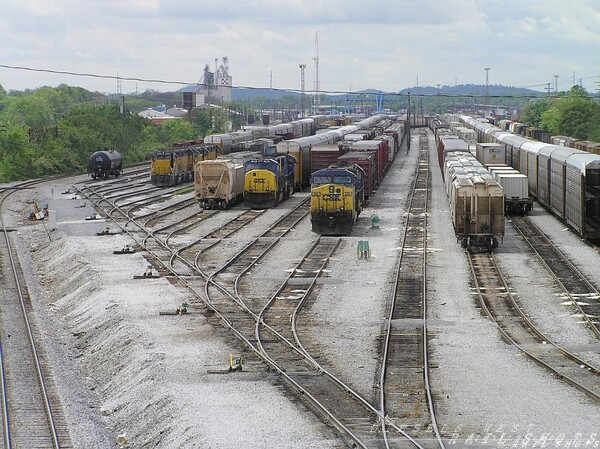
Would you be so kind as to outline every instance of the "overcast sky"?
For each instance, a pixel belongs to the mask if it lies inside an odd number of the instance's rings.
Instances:
[[[369,88],[392,92],[417,85],[485,84],[485,68],[489,67],[489,83],[532,88],[543,91],[549,82],[553,90],[557,74],[559,90],[570,89],[574,79],[589,91],[597,90],[600,79],[600,0],[237,0],[0,0],[0,65],[164,81],[198,82],[207,63],[214,71],[215,59],[229,58],[229,70],[234,86],[270,87],[284,89],[300,89],[300,63],[306,64],[305,78],[306,91],[314,88],[316,47],[314,34],[318,31],[319,80],[322,91],[354,91]],[[116,92],[116,80],[20,70],[0,67],[0,84],[8,91],[65,83],[103,92]],[[149,89],[176,91],[181,85],[122,80],[121,91],[125,93]]]

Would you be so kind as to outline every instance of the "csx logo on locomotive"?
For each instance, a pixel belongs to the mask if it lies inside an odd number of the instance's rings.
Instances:
[[[341,199],[341,194],[339,193],[329,193],[331,194],[326,194],[322,196],[322,200],[325,201],[340,201]]]

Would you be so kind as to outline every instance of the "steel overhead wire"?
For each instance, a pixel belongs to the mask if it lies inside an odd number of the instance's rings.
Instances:
[[[116,75],[104,75],[100,74],[59,70],[0,64],[0,68],[15,70],[21,70],[33,72],[46,73],[103,79],[130,81],[165,84],[204,86],[205,83],[157,79],[151,79],[135,77],[128,77]],[[413,92],[411,95],[415,97],[470,98],[539,98],[547,95],[544,91],[537,94],[494,94],[490,95],[471,93],[466,94],[434,93],[417,93]],[[349,95],[353,96],[374,95],[380,95],[392,97],[406,97],[410,94],[400,92],[367,92],[331,91],[319,90],[316,94],[335,95]],[[253,90],[263,90],[268,89],[271,91],[300,94],[302,90],[296,89],[273,88],[250,86],[230,86],[233,88]],[[412,89],[403,89],[408,92]]]

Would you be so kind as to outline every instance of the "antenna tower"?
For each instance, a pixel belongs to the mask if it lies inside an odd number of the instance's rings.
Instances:
[[[490,68],[489,67],[485,67],[487,68],[484,68],[486,74],[485,95],[485,109],[487,113],[489,101],[489,72]]]
[[[315,35],[316,57],[312,59],[314,59],[315,63],[315,70],[316,74],[315,81],[315,98],[314,102],[315,110],[315,114],[318,113],[317,110],[319,106],[319,93],[320,89],[319,74],[319,62],[318,39],[318,31],[315,31]]]
[[[299,66],[301,73],[301,94],[300,103],[301,101],[300,114],[301,118],[304,118],[305,114],[305,72],[306,64],[299,64]]]

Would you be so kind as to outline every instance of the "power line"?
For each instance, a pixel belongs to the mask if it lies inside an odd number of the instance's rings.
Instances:
[[[204,83],[180,81],[157,79],[150,79],[134,77],[126,77],[114,75],[105,75],[90,73],[66,71],[18,66],[0,64],[0,68],[15,70],[21,70],[35,72],[84,77],[89,77],[99,79],[134,81],[138,82],[194,86],[204,86]],[[412,96],[417,97],[434,97],[434,96],[450,98],[484,98],[486,95],[476,94],[457,94],[417,93],[412,92]],[[541,92],[535,95],[531,94],[499,95],[489,95],[490,98],[539,98],[545,94]],[[328,91],[320,90],[320,94],[337,95],[362,95],[366,93],[346,91]],[[378,92],[379,95],[403,98],[408,96],[404,93],[394,92]],[[301,94],[301,90],[295,89],[271,88],[272,91]],[[258,90],[264,90],[264,87],[246,86],[231,86],[239,89]],[[596,77],[587,77],[583,79],[594,78],[598,78]],[[547,86],[547,82],[545,84],[539,86]]]

